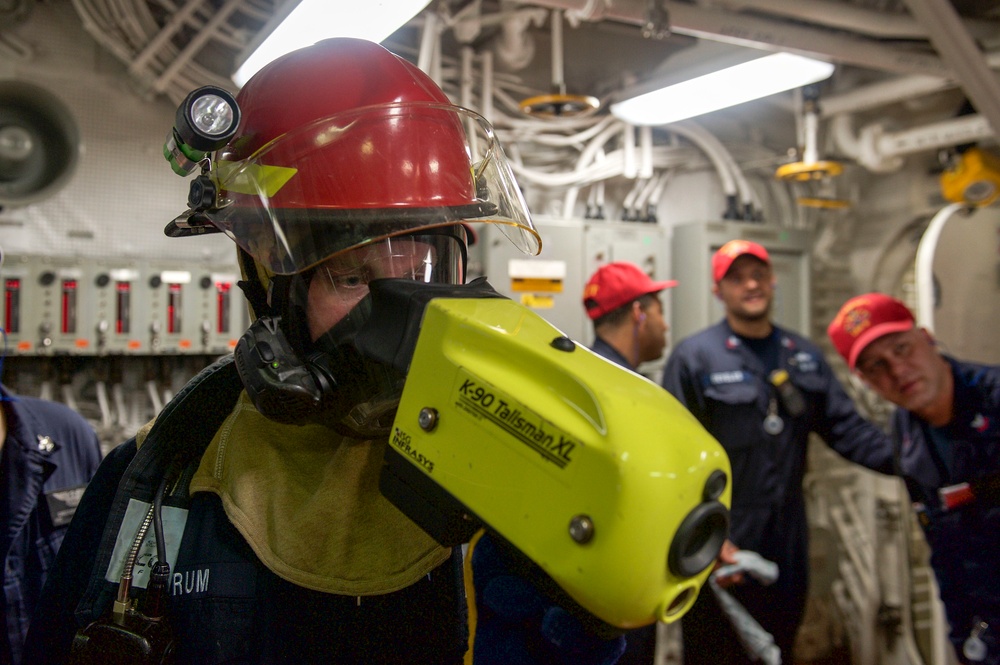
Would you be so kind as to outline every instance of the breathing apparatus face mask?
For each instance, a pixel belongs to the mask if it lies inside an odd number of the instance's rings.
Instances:
[[[465,252],[464,231],[457,225],[419,234],[392,237],[340,253],[301,273],[272,279],[272,302],[283,315],[259,317],[236,346],[237,367],[249,395],[260,412],[272,420],[292,424],[320,423],[353,438],[375,438],[388,433],[405,377],[403,373],[358,351],[359,339],[374,332],[368,329],[372,307],[369,283],[379,279],[403,279],[426,284],[460,284],[464,276]]]

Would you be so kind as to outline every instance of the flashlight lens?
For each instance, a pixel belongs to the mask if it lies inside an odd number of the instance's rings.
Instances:
[[[192,126],[198,131],[208,136],[221,136],[231,129],[234,123],[234,109],[228,101],[215,94],[207,94],[195,100],[191,105],[190,116]]]

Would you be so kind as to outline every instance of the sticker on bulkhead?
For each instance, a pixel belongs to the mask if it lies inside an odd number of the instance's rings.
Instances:
[[[500,435],[498,438],[519,449],[531,453],[530,457],[541,460],[548,469],[571,470],[575,454],[580,443],[568,436],[540,415],[487,382],[461,368],[454,389],[455,404],[463,412],[474,418],[492,425]]]
[[[106,580],[115,583],[119,582],[131,547],[152,504],[146,502],[130,499],[123,521],[118,533],[113,553],[106,575]],[[175,570],[180,544],[188,514],[186,509],[162,505],[162,519],[167,561],[170,565],[171,570]],[[156,559],[156,542],[153,525],[150,523],[138,552],[133,569],[132,587],[145,588],[149,580],[150,566]]]

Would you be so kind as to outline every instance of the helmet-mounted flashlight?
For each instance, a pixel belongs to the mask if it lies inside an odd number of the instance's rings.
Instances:
[[[208,153],[223,147],[235,133],[240,121],[240,111],[235,99],[229,92],[214,86],[204,86],[190,93],[177,109],[174,126],[168,135],[164,147],[164,155],[175,173],[185,176],[193,172]]]

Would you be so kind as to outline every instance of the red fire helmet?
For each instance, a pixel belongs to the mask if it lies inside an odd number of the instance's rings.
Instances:
[[[377,44],[363,40],[340,38],[324,40],[276,59],[250,79],[237,96],[242,118],[235,135],[214,157],[210,176],[218,188],[215,208],[205,213],[209,221],[236,241],[264,268],[275,274],[292,274],[306,269],[339,252],[401,234],[459,223],[495,223],[503,225],[504,233],[526,253],[537,254],[541,244],[510,167],[490,123],[472,111],[453,105],[436,83],[414,65]]]

